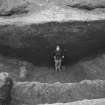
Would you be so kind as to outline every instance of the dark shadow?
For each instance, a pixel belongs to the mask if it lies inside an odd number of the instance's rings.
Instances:
[[[63,65],[72,65],[76,63],[81,60],[89,60],[94,58],[104,53],[105,53],[105,31],[104,27],[105,27],[104,21],[100,21],[96,22],[71,22],[59,23],[53,22],[55,23],[50,23],[35,25],[35,24],[28,26],[21,27],[11,26],[1,26],[0,35],[0,54],[3,54],[1,55],[12,57],[24,60],[31,62],[36,65],[41,66],[47,66],[51,67],[54,65],[53,58],[53,53],[57,44],[61,44],[60,45],[64,51],[65,58],[63,62]],[[21,46],[20,44],[21,42]]]

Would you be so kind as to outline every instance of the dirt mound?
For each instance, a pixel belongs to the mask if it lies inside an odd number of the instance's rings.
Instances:
[[[79,83],[59,83],[59,82],[52,84],[45,83],[31,82],[20,82],[16,83],[16,84],[13,91],[13,103],[14,105],[21,104],[25,104],[32,105],[48,103],[62,103],[75,101],[80,100],[87,99],[91,99],[104,98],[105,96],[105,81],[101,80],[96,80],[92,81],[88,80],[84,80]]]

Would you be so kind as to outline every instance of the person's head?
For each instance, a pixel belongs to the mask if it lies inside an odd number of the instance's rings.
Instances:
[[[59,51],[60,50],[60,46],[58,44],[56,47],[56,51]]]

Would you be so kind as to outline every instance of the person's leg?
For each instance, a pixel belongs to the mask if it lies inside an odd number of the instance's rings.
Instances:
[[[60,72],[62,68],[61,67],[61,59],[59,59],[58,69]]]
[[[56,60],[54,60],[54,64],[55,68],[54,68],[56,72]]]
[[[57,73],[58,69],[58,67],[59,63],[58,65],[59,62],[56,58],[55,63],[55,70]]]
[[[57,69],[58,73],[60,70],[60,63],[58,59]]]
[[[60,59],[60,70],[62,70],[62,59]]]

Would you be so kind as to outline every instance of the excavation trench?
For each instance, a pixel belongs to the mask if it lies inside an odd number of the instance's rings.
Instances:
[[[87,99],[104,98],[105,96],[105,72],[105,68],[104,64],[105,60],[105,28],[104,30],[105,25],[105,21],[96,21],[92,22],[82,22],[54,23],[56,22],[36,25],[35,24],[31,25],[23,26],[16,26],[10,25],[0,26],[0,55],[2,55],[10,59],[14,59],[23,60],[29,62],[31,62],[34,66],[34,68],[28,68],[28,77],[23,81],[38,81],[36,82],[30,82],[16,83],[13,90],[13,104],[15,105],[20,104],[35,105],[43,103],[69,102],[79,100]],[[53,61],[53,52],[57,44],[61,44],[60,45],[64,51],[65,58],[63,63],[65,67],[63,71],[59,73],[55,73],[53,67],[54,62]],[[5,71],[9,72],[10,69],[11,74],[16,75],[18,78],[19,69],[14,67],[10,66],[9,70],[8,67],[4,70],[0,70],[1,71]],[[81,81],[87,79],[91,81]],[[69,83],[71,82],[78,82],[76,83]],[[55,83],[58,82],[58,81],[63,83]],[[100,79],[101,80],[96,80],[96,79]],[[5,62],[4,65],[6,67]],[[2,63],[1,59],[0,62]],[[93,81],[90,80],[95,80]]]
[[[105,36],[104,21],[95,21],[93,22],[72,22],[58,23],[54,22],[42,24],[37,25],[37,24],[30,25],[24,26],[20,26],[10,25],[0,26],[0,54],[2,54],[5,56],[15,57],[21,59],[26,60],[33,63],[34,64],[40,66],[52,66],[53,64],[53,53],[57,44],[59,44],[64,51],[65,58],[64,60],[64,64],[67,65],[71,65],[76,63],[84,58],[91,57],[89,58],[93,57],[92,58],[100,54],[104,53],[105,49]]]

